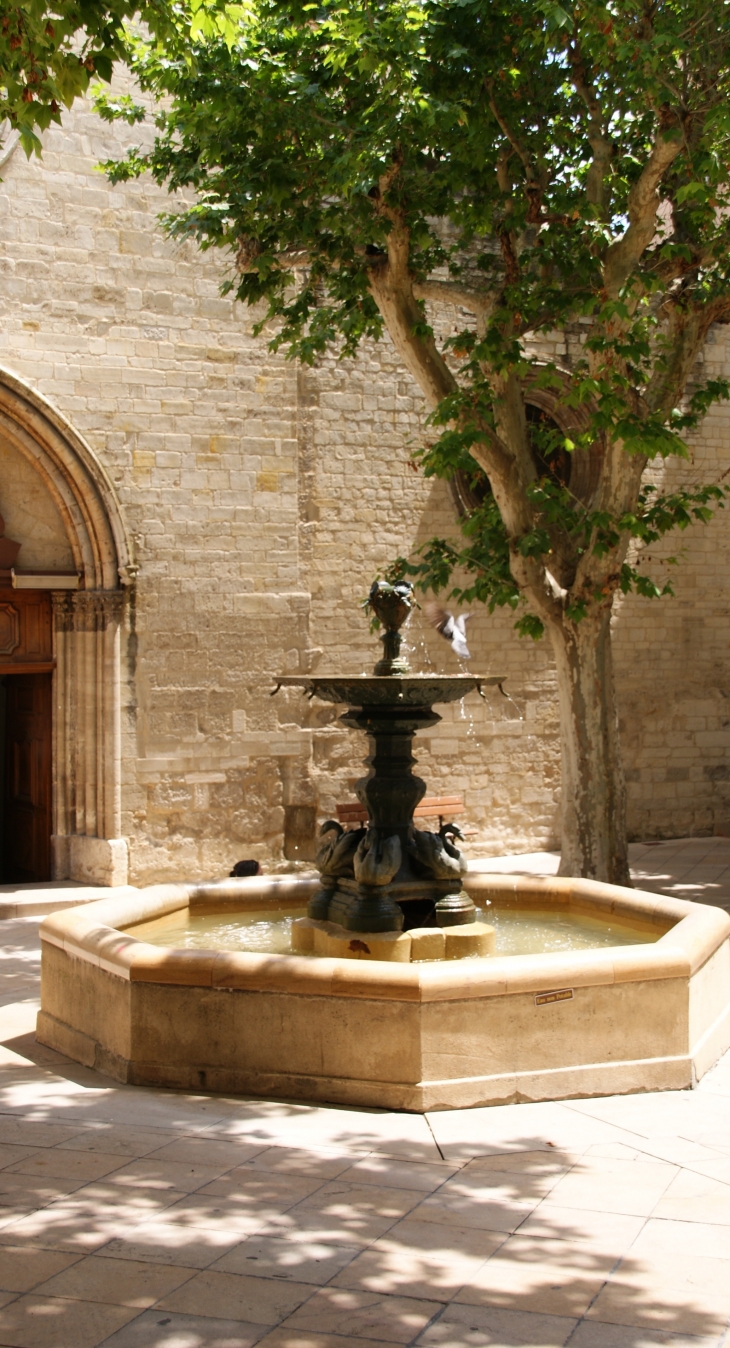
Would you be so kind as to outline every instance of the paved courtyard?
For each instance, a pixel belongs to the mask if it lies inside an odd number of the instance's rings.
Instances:
[[[0,1006],[0,1344],[17,1348],[296,1348],[373,1348],[377,1345],[610,1348],[730,1347],[730,1054],[692,1091],[412,1115],[176,1094],[118,1085],[34,1043],[33,1028],[38,996],[38,918],[8,917],[0,926],[4,949]],[[730,840],[706,839],[633,848],[634,875],[643,887],[730,906]],[[550,870],[554,859],[543,856],[494,860],[501,870]]]
[[[636,887],[682,899],[712,904],[730,911],[730,838],[709,837],[631,844],[629,848],[631,871]],[[556,874],[559,862],[559,853],[544,852],[498,857],[480,857],[478,844],[469,848],[470,866],[503,872],[527,874]]]

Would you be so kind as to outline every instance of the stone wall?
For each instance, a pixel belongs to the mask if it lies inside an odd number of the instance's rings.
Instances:
[[[293,864],[311,856],[313,823],[351,795],[364,749],[356,734],[336,726],[336,711],[289,692],[269,697],[273,674],[337,666],[350,672],[370,669],[378,653],[359,605],[376,573],[417,542],[457,527],[449,489],[414,472],[410,456],[423,434],[421,394],[397,363],[387,339],[351,361],[324,360],[316,369],[298,369],[251,334],[255,316],[219,296],[225,260],[165,239],[156,217],[171,201],[148,181],[111,187],[94,166],[141,132],[107,127],[82,107],[44,137],[44,159],[28,161],[18,149],[4,167],[0,192],[0,362],[52,402],[85,438],[113,480],[136,554],[137,578],[127,605],[124,652],[122,832],[130,839],[132,880],[223,874],[239,856]],[[674,601],[624,600],[615,624],[623,739],[630,782],[632,832],[639,837],[725,831],[730,823],[727,517],[722,513],[711,526],[694,528],[656,554],[656,561],[681,548]],[[468,629],[474,670],[506,675],[505,691],[443,709],[443,723],[420,743],[419,762],[431,792],[461,791],[482,853],[555,845],[560,756],[550,647],[516,638],[513,614],[477,611]],[[726,471],[730,425],[725,409],[715,409],[694,441],[692,463],[670,466],[670,475],[708,480]],[[409,629],[414,668],[456,669],[456,657],[418,614]],[[0,512],[18,519],[23,485],[1,457]],[[726,333],[720,329],[707,348],[706,361],[727,373]]]

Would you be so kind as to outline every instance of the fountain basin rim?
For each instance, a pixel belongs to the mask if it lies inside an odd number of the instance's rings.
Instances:
[[[41,925],[43,972],[37,1035],[40,1042],[120,1082],[158,1088],[415,1112],[692,1087],[730,1044],[730,919],[722,910],[589,881],[496,875],[476,871],[465,878],[473,894],[510,904],[578,908],[641,919],[660,938],[653,944],[415,965],[340,959],[153,947],[124,929],[184,908],[221,912],[232,907],[300,906],[318,882],[315,878],[267,877],[196,884],[154,886],[128,897],[104,900],[48,916]]]
[[[693,976],[730,936],[730,918],[720,909],[590,881],[508,876],[477,872],[465,878],[474,897],[491,895],[538,907],[555,906],[600,909],[607,915],[642,918],[658,925],[673,924],[655,943],[547,954],[502,956],[441,965],[403,965],[324,958],[312,960],[300,956],[163,947],[146,943],[124,929],[194,904],[197,910],[222,903],[242,908],[248,899],[250,906],[304,903],[319,882],[315,878],[257,877],[245,880],[150,886],[136,896],[103,900],[47,916],[40,926],[41,940],[127,981],[260,991],[277,990],[327,996],[427,1002],[496,997],[518,992],[541,992],[563,986],[579,987]]]
[[[502,686],[507,675],[464,675],[430,674],[345,676],[332,674],[328,675],[298,675],[276,676],[272,697],[282,688],[299,687],[311,697],[318,697],[324,701],[362,706],[392,706],[429,707],[436,703],[444,703],[459,700],[475,689],[481,694],[483,686]]]

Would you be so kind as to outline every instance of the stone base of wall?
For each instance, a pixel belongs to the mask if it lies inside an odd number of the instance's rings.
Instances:
[[[52,876],[54,880],[69,879],[77,882],[115,887],[128,885],[129,859],[127,840],[122,838],[108,839],[78,835],[65,836],[53,835],[51,840],[52,846]]]

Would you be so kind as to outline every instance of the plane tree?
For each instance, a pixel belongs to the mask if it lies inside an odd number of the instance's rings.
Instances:
[[[169,213],[168,229],[235,258],[225,288],[277,322],[272,344],[308,362],[330,347],[352,356],[361,341],[389,336],[401,362],[422,390],[432,429],[422,460],[425,472],[459,476],[468,489],[462,542],[434,539],[421,556],[400,563],[436,589],[455,585],[461,594],[514,607],[520,633],[550,638],[556,663],[562,746],[562,873],[629,883],[625,795],[617,723],[610,622],[617,593],[666,593],[641,562],[641,545],[710,515],[725,495],[723,484],[694,482],[667,491],[645,470],[668,456],[688,457],[684,437],[728,388],[722,380],[703,379],[699,358],[710,327],[730,320],[728,173],[730,157],[729,16],[727,0],[609,0],[253,0],[225,37],[208,37],[175,56],[154,40],[138,47],[134,69],[142,86],[160,98],[154,144],[106,167],[117,181],[147,171],[171,190],[188,189],[188,204]],[[136,120],[143,110],[106,101],[101,114]],[[555,356],[557,333],[568,354]]]

